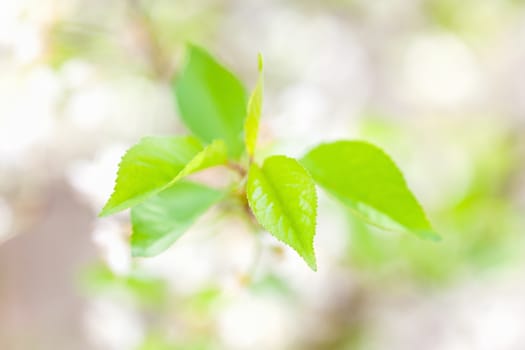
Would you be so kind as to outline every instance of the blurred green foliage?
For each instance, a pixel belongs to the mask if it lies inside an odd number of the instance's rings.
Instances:
[[[203,339],[186,341],[182,343],[173,342],[166,339],[160,335],[150,335],[144,342],[137,350],[208,350],[213,348],[209,342]]]
[[[97,295],[117,298],[130,299],[139,305],[148,308],[162,308],[168,302],[169,294],[168,286],[165,280],[153,277],[146,273],[135,270],[130,274],[121,276],[114,273],[104,264],[98,263],[88,267],[81,275],[80,286],[82,291],[91,295]]]
[[[523,0],[464,0],[460,1],[452,0],[427,0],[423,3],[429,18],[433,23],[445,29],[449,30],[475,42],[479,42],[483,43],[490,39],[509,23],[511,18],[519,13],[518,9],[524,5]]]

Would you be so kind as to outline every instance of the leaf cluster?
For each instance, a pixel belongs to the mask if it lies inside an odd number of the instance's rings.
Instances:
[[[229,188],[217,189],[186,180],[186,176],[208,168],[223,166],[233,169],[242,175],[237,184],[248,205],[248,215],[253,216],[261,227],[296,251],[314,271],[317,267],[314,248],[317,214],[317,185],[368,223],[389,230],[412,232],[422,238],[437,238],[422,208],[408,187],[401,172],[389,156],[377,147],[367,142],[344,140],[318,145],[298,160],[284,155],[273,155],[258,163],[256,159],[258,133],[263,103],[263,62],[259,54],[259,75],[255,88],[249,97],[240,80],[202,48],[189,46],[185,65],[182,71],[173,81],[173,90],[181,119],[191,132],[191,136],[145,137],[127,151],[120,164],[114,191],[99,215],[104,216],[131,208],[132,235],[131,240],[133,256],[151,256],[161,253],[177,240],[195,220],[212,206],[232,194]]]

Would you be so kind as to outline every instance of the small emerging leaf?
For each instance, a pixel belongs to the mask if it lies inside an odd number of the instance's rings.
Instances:
[[[247,188],[247,196],[250,207],[260,224],[271,234],[294,249],[306,262],[312,269],[316,271],[316,261],[313,243],[316,226],[317,204],[317,196],[314,182],[306,170],[294,159],[283,156],[273,156],[266,159],[262,168],[253,163],[248,173]]]
[[[250,97],[248,104],[248,111],[245,126],[245,140],[247,152],[249,156],[253,156],[255,150],[257,139],[262,108],[263,94],[263,63],[262,56],[259,54],[258,58],[259,72],[258,80],[255,88]]]
[[[120,163],[114,191],[110,198],[101,212],[99,216],[106,216],[134,206],[170,186],[183,177],[191,173],[216,165],[223,164],[226,160],[225,147],[222,141],[215,141],[204,149],[199,140],[193,137],[145,137],[137,144],[128,150]]]
[[[358,141],[340,141],[332,143],[323,144],[313,149],[300,161],[308,170],[317,183],[356,212],[370,223],[388,230],[413,232],[423,238],[438,239],[439,237],[433,230],[421,206],[408,187],[402,174],[390,157],[377,147],[369,143]]]
[[[182,181],[163,191],[135,207],[131,211],[132,228],[131,247],[133,256],[154,256],[165,250],[182,235],[197,218],[223,197],[223,192],[205,186],[190,182]]]
[[[184,68],[174,82],[173,86],[181,118],[188,128],[198,137],[205,142],[209,143],[216,139],[221,139],[225,141],[229,155],[236,158],[241,155],[244,148],[243,135],[243,130],[246,111],[246,102],[247,98],[245,89],[236,76],[219,63],[203,49],[195,46],[188,46],[188,54]]]
[[[218,165],[227,163],[227,151],[226,146],[223,140],[215,140],[195,156],[170,183],[171,184],[184,177],[198,171]]]

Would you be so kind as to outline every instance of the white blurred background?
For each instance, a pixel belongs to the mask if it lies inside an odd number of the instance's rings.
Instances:
[[[525,1],[518,0],[148,0],[0,0],[0,350],[72,349],[117,350],[275,349],[452,350],[521,350],[525,343],[525,161]],[[243,221],[211,211],[167,251],[156,258],[132,261],[129,255],[127,214],[102,220],[95,217],[112,189],[117,163],[126,148],[143,136],[186,133],[178,118],[168,82],[176,75],[188,40],[203,45],[242,78],[250,89],[255,84],[257,52],[265,56],[265,98],[261,142],[262,152],[297,156],[319,142],[341,138],[362,138],[379,144],[398,162],[444,240],[437,244],[376,231],[357,221],[326,196],[321,196],[316,246],[319,271],[313,274],[297,256],[269,236],[255,237]]]

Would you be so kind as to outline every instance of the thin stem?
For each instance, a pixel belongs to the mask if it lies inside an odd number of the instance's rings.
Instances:
[[[136,29],[136,39],[147,58],[153,70],[156,77],[160,80],[165,81],[169,79],[173,72],[169,60],[160,43],[154,29],[149,15],[138,0],[129,0],[128,3],[132,22]]]
[[[225,166],[230,169],[236,172],[237,173],[243,178],[247,175],[247,173],[246,169],[239,164],[237,163],[232,162],[228,162]]]

